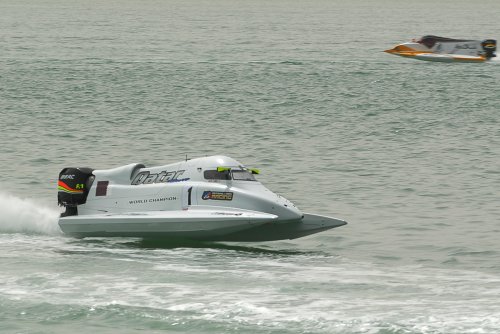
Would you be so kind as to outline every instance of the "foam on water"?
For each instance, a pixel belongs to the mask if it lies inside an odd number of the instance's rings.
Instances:
[[[318,254],[256,254],[228,249],[157,249],[125,248],[111,241],[69,241],[64,238],[17,238],[2,241],[0,248],[13,249],[12,245],[17,244],[20,249],[6,258],[17,259],[30,255],[39,267],[28,273],[21,263],[12,263],[9,272],[0,272],[0,301],[7,306],[9,320],[16,318],[11,310],[16,309],[21,319],[33,317],[42,322],[48,320],[61,325],[65,319],[84,319],[103,327],[126,323],[144,329],[159,323],[164,330],[175,326],[179,331],[212,333],[223,332],[254,333],[451,333],[492,333],[500,324],[500,310],[493,296],[499,294],[500,282],[497,276],[472,271],[452,270],[421,266],[391,267]],[[35,247],[37,255],[24,248]],[[151,253],[156,254],[156,261],[151,261]]]
[[[50,235],[58,235],[62,233],[57,223],[59,215],[58,211],[40,205],[29,199],[20,198],[4,192],[0,192],[0,233],[30,233]]]

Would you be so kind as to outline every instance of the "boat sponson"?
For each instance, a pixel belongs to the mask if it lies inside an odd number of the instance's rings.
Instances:
[[[140,212],[121,214],[100,214],[76,216],[60,217],[59,224],[64,233],[78,237],[162,237],[185,238],[199,240],[209,240],[274,221],[279,217],[275,215],[245,210],[233,210],[229,211],[217,210],[184,210],[180,211],[166,211]]]
[[[348,222],[335,218],[305,213],[302,219],[300,220],[285,222],[276,222],[263,224],[252,228],[226,235],[219,239],[213,241],[235,241],[254,242],[295,239],[345,225]]]

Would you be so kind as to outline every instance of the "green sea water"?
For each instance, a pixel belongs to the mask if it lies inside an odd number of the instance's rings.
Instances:
[[[315,0],[111,1],[1,0],[0,9],[0,333],[367,333],[371,334],[498,333],[500,326],[500,210],[498,190],[500,186],[500,60],[484,64],[449,64],[422,62],[389,55],[381,51],[425,34],[474,39],[498,38],[499,1]],[[136,162],[154,166],[212,154],[225,154],[262,171],[260,182],[295,203],[301,210],[346,219],[349,225],[297,240],[260,243],[166,243],[127,238],[74,239],[63,235],[57,225],[56,183],[59,170],[70,165],[103,169]]]

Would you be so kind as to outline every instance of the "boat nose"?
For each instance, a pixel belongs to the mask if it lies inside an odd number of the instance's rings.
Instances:
[[[411,46],[411,45],[400,44],[398,45],[397,45],[393,48],[392,49],[384,50],[384,52],[391,54],[401,55],[412,54],[418,51]]]
[[[400,45],[396,45],[398,46],[393,47],[395,48],[384,50],[385,53],[394,54],[392,53],[397,53],[402,51]]]
[[[293,203],[282,197],[281,196],[278,200],[274,209],[275,213],[279,217],[278,220],[293,220],[302,219],[303,215],[303,214]]]

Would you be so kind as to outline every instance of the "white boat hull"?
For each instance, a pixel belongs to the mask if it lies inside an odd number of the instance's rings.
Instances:
[[[277,221],[277,216],[271,214],[255,212],[227,211],[191,210],[193,211],[132,213],[122,214],[107,214],[61,217],[59,224],[64,233],[77,237],[132,237],[155,238],[180,238],[209,241],[230,241],[253,242],[293,239],[324,231],[347,224],[344,220],[311,214],[305,214],[303,219],[291,221]]]
[[[265,213],[242,210],[184,210],[180,211],[165,211],[135,212],[119,214],[100,214],[63,217],[58,221],[63,233],[78,237],[161,237],[184,238],[203,240],[223,237],[225,235],[252,228],[259,225],[272,222],[277,219],[276,215]]]
[[[425,54],[416,54],[413,58],[420,60],[438,62],[445,62],[449,63],[456,62],[483,62],[486,60],[484,57],[476,56],[459,55],[445,54],[439,54],[427,53]]]

